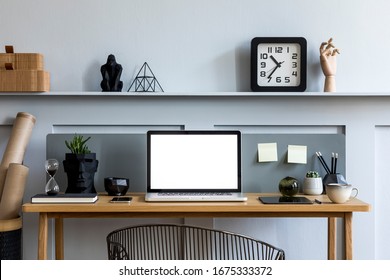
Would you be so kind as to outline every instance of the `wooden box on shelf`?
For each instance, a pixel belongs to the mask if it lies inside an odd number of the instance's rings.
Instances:
[[[8,70],[4,71],[0,70],[0,91],[5,92],[46,92],[50,90],[50,77],[49,73],[44,71],[39,70]]]
[[[36,53],[13,53],[13,46],[6,46],[6,53],[0,54],[0,92],[46,92],[50,90],[50,76],[49,72],[44,71],[43,55]]]
[[[43,54],[33,53],[3,53],[1,54],[0,55],[0,70],[6,70],[5,64],[10,63],[13,65],[14,70],[44,70]]]

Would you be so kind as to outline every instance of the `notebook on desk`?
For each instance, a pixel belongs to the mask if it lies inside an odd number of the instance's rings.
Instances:
[[[242,194],[241,185],[241,133],[237,131],[182,131],[147,131],[147,189],[145,201],[246,201],[246,196]]]

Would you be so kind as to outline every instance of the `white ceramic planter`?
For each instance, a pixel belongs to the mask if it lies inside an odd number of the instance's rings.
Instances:
[[[323,186],[322,179],[321,177],[317,178],[304,178],[303,187],[302,191],[303,189],[304,194],[311,195],[318,195],[322,194],[323,190]]]

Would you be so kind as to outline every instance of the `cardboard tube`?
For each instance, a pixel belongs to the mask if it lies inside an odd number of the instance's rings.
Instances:
[[[22,164],[27,146],[31,136],[32,130],[36,122],[36,118],[32,115],[28,113],[23,112],[19,112],[16,117],[13,126],[10,137],[3,155],[2,161],[0,164],[0,201],[2,196],[6,175],[8,167],[10,163],[15,163]]]
[[[1,200],[2,194],[5,180],[7,172],[8,166],[2,165],[0,165],[0,202]]]
[[[3,193],[0,204],[0,220],[13,219],[17,218],[19,216],[25,189],[25,187],[29,171],[29,168],[21,164],[11,163],[8,168],[8,169],[4,185]]]
[[[19,112],[17,115],[13,125],[12,131],[2,159],[1,165],[7,166],[11,163],[17,163],[22,164],[26,148],[30,139],[31,133],[36,121],[35,117],[27,113],[23,112]]]
[[[21,228],[22,228],[22,217],[19,217],[14,219],[8,220],[0,220],[0,232],[4,232],[17,230]]]

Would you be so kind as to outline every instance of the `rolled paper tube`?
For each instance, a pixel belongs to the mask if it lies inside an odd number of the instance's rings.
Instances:
[[[19,112],[16,117],[13,126],[10,137],[3,155],[2,161],[0,165],[0,201],[1,199],[5,180],[5,176],[8,167],[10,163],[15,163],[22,164],[26,148],[31,136],[32,130],[36,122],[36,118],[32,115],[28,113],[23,112]]]
[[[0,165],[0,200],[1,202],[2,191],[3,193],[4,182],[6,177],[8,166]]]
[[[32,131],[36,121],[35,117],[27,113],[23,112],[19,112],[16,117],[13,126],[10,137],[7,144],[2,160],[1,164],[6,166],[11,163],[17,163],[22,164],[26,148],[30,139]]]
[[[22,228],[22,217],[17,217],[19,218],[4,220],[0,220],[0,232],[4,232],[13,231]]]
[[[20,210],[24,194],[26,183],[28,176],[29,172],[29,168],[21,164],[11,163],[8,168],[6,179],[4,185],[3,193],[0,204],[0,220],[11,219],[17,218],[20,214]]]

